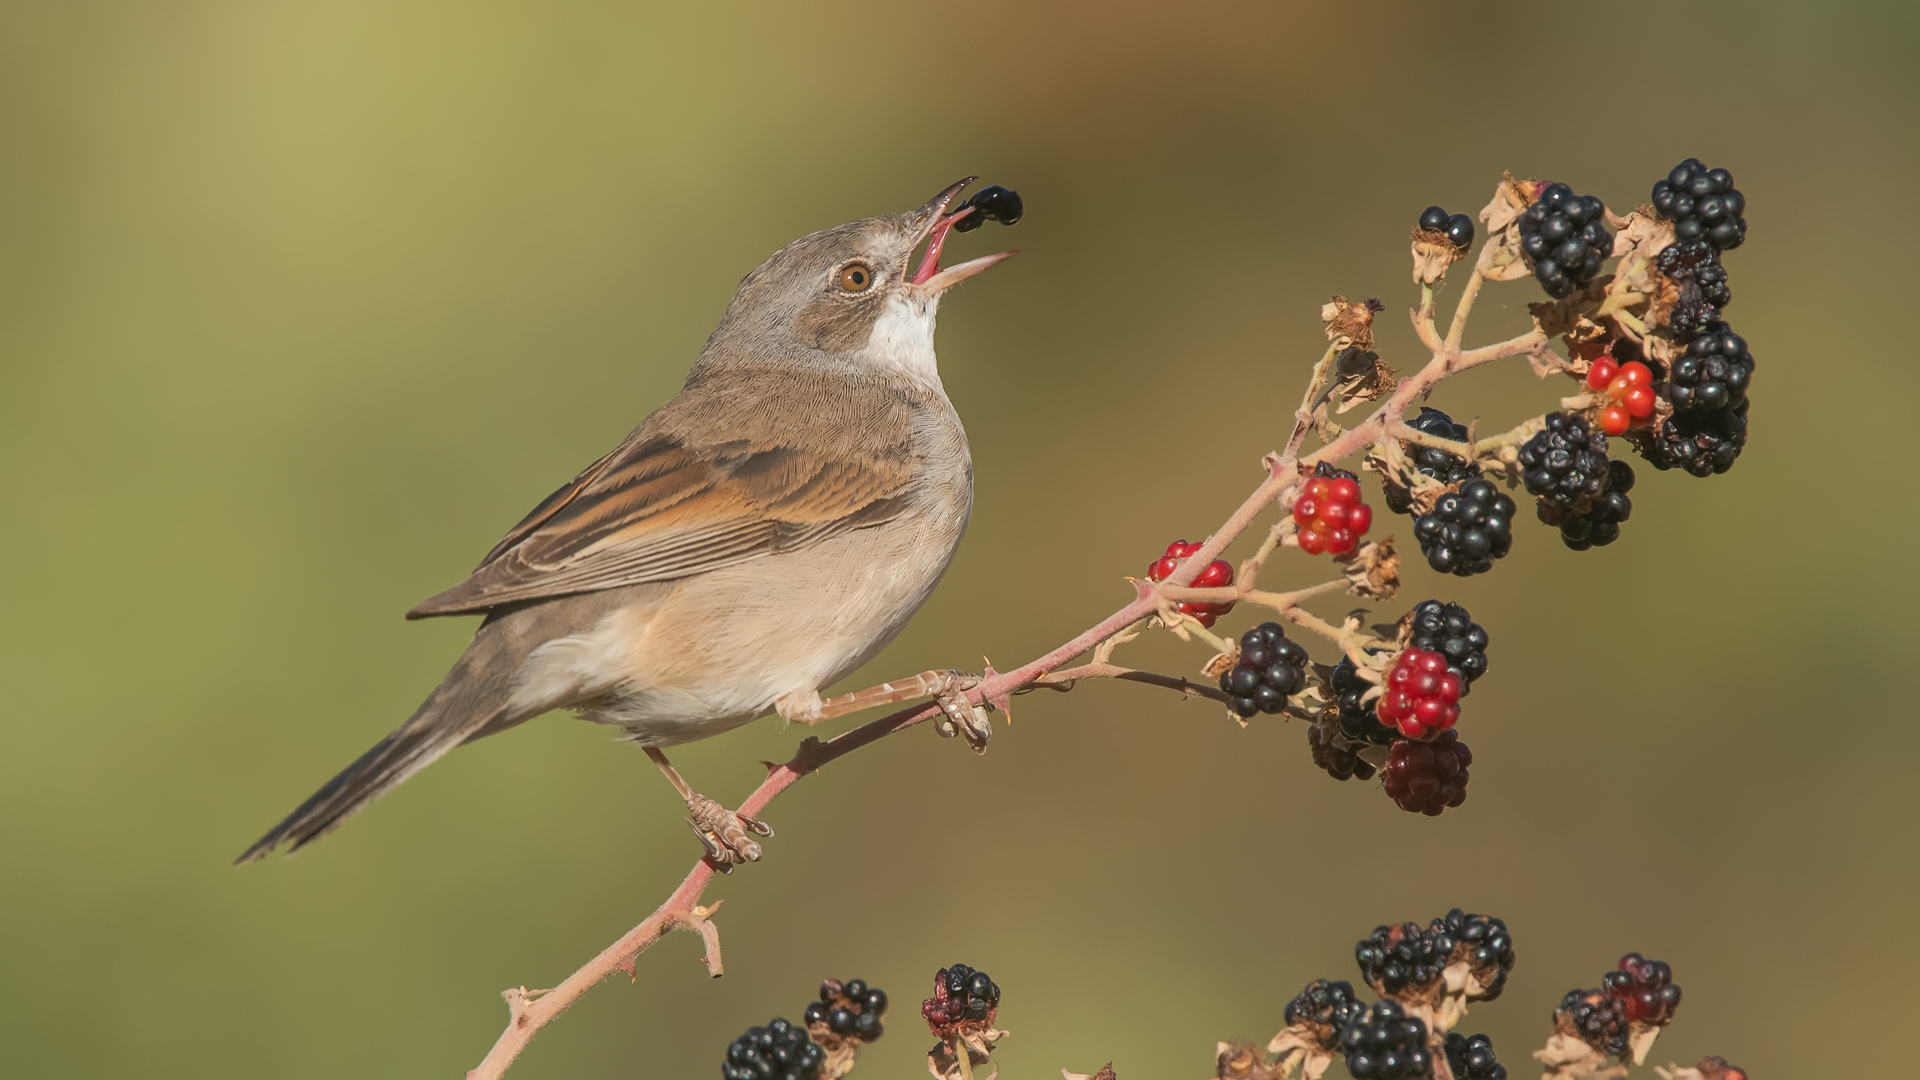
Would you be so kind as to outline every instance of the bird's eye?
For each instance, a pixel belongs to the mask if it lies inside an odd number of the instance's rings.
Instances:
[[[855,293],[862,292],[869,288],[873,279],[871,271],[864,265],[855,264],[843,268],[838,277],[838,285],[844,292]]]

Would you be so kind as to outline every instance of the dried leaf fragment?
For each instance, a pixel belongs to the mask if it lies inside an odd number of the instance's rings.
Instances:
[[[1371,329],[1375,309],[1370,302],[1355,303],[1348,301],[1344,296],[1336,295],[1321,309],[1321,316],[1326,325],[1325,330],[1328,340],[1338,342],[1344,337],[1351,346],[1368,350],[1373,344]]]
[[[1394,549],[1393,539],[1389,536],[1377,541],[1371,541],[1361,545],[1348,555],[1336,558],[1336,563],[1340,565],[1351,592],[1373,599],[1388,600],[1396,596],[1399,585],[1399,558]]]
[[[1444,232],[1436,230],[1424,230],[1416,227],[1412,233],[1413,279],[1416,284],[1430,285],[1444,278],[1447,268],[1454,262],[1466,257],[1468,249],[1455,246]]]

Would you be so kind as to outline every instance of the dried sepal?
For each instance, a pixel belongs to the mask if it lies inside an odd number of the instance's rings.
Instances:
[[[1665,1024],[1651,1024],[1638,1020],[1629,1022],[1629,1030],[1628,1045],[1632,1060],[1635,1065],[1643,1065],[1650,1050]]]
[[[1478,264],[1479,271],[1487,280],[1500,282],[1518,280],[1531,274],[1521,254],[1517,223],[1520,215],[1531,203],[1544,185],[1532,180],[1520,181],[1507,174],[1496,188],[1493,198],[1478,214],[1487,227],[1488,237]]]
[[[1380,540],[1364,543],[1347,555],[1335,558],[1353,593],[1373,599],[1390,600],[1396,595],[1400,583],[1399,572],[1399,558],[1395,551],[1393,540],[1390,535]]]
[[[808,1025],[809,1037],[826,1052],[820,1074],[823,1080],[838,1080],[854,1068],[861,1040],[833,1033],[827,1023],[820,1021]]]
[[[1223,676],[1237,664],[1240,651],[1236,640],[1228,650],[1215,654],[1201,668],[1202,673],[1209,678],[1218,679]]]
[[[1062,1069],[1063,1080],[1117,1080],[1117,1076],[1111,1062],[1104,1064],[1095,1074],[1079,1074],[1066,1069]]]
[[[928,1071],[938,1080],[963,1080],[958,1059],[954,1052],[953,1042],[956,1037],[965,1047],[970,1068],[976,1071],[990,1061],[993,1047],[1009,1033],[981,1024],[976,1026],[972,1025],[952,1038],[942,1040],[928,1052]],[[976,1075],[975,1080],[992,1080],[998,1074],[996,1065],[993,1071],[983,1078]]]
[[[1665,1080],[1735,1080],[1747,1080],[1746,1071],[1731,1064],[1723,1057],[1711,1056],[1704,1059],[1694,1066],[1682,1067],[1672,1062],[1666,1067],[1655,1066],[1653,1070]]]
[[[1376,400],[1392,393],[1397,384],[1394,370],[1384,363],[1376,352],[1356,347],[1350,347],[1342,352],[1333,391],[1342,398],[1336,412],[1345,413],[1360,403]]]
[[[1534,1051],[1532,1056],[1546,1067],[1541,1080],[1616,1080],[1629,1074],[1626,1066],[1613,1061],[1602,1051],[1590,1045],[1578,1036],[1566,1031],[1556,1031],[1542,1049]]]
[[[1338,1054],[1323,1045],[1315,1026],[1308,1024],[1295,1024],[1284,1028],[1271,1039],[1266,1048],[1268,1053],[1277,1056],[1269,1067],[1271,1075],[1290,1079],[1297,1073],[1306,1080],[1319,1080]]]
[[[1233,1043],[1222,1041],[1217,1044],[1215,1080],[1279,1080],[1282,1076],[1278,1069],[1263,1056],[1254,1043]]]
[[[1373,343],[1371,328],[1374,315],[1379,309],[1377,301],[1352,302],[1340,295],[1335,295],[1320,309],[1328,339],[1337,344],[1346,343],[1342,346],[1369,350]]]
[[[1454,245],[1444,231],[1426,230],[1415,227],[1412,233],[1413,279],[1416,284],[1431,285],[1443,279],[1447,269],[1453,263],[1466,257],[1469,249]]]

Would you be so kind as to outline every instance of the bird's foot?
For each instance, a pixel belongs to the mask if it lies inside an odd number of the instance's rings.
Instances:
[[[772,828],[759,820],[735,812],[696,792],[687,799],[689,813],[688,823],[705,848],[706,856],[722,873],[730,874],[735,865],[760,860],[762,853],[761,845],[750,838],[749,834],[771,838],[774,834]]]
[[[956,670],[926,673],[935,677],[928,690],[942,710],[942,715],[935,722],[936,731],[944,737],[964,736],[971,748],[977,753],[983,753],[993,733],[986,706],[973,704],[966,694],[981,683],[982,677]]]

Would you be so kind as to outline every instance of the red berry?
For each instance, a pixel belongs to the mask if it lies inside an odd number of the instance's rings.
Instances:
[[[1148,576],[1151,581],[1163,581],[1172,575],[1181,562],[1198,552],[1205,545],[1178,540],[1167,546],[1165,556],[1149,565]],[[1191,615],[1204,626],[1211,627],[1218,617],[1232,611],[1235,601],[1185,601],[1175,604],[1175,610]],[[1196,577],[1193,583],[1195,587],[1223,587],[1231,585],[1234,579],[1233,567],[1224,560],[1216,559],[1206,565]]]
[[[1383,785],[1388,795],[1404,810],[1435,816],[1464,802],[1472,754],[1453,731],[1441,731],[1428,742],[1419,742],[1409,738],[1394,740],[1383,776]]]
[[[1231,583],[1233,579],[1233,569],[1225,560],[1215,559],[1197,576],[1194,583],[1196,587],[1222,587]]]
[[[1600,390],[1609,384],[1619,369],[1611,355],[1604,354],[1593,361],[1586,379],[1589,389]]]
[[[1464,685],[1461,677],[1448,671],[1446,657],[1437,651],[1409,648],[1402,651],[1386,678],[1387,690],[1375,708],[1381,722],[1396,725],[1403,736],[1415,739],[1449,728],[1456,722],[1459,714],[1458,700]]]
[[[1631,413],[1622,405],[1609,405],[1601,410],[1599,418],[1601,428],[1608,435],[1620,435],[1627,431],[1631,423]]]
[[[1333,502],[1350,505],[1359,503],[1361,492],[1358,482],[1341,476],[1331,481],[1331,487],[1330,498]]]

